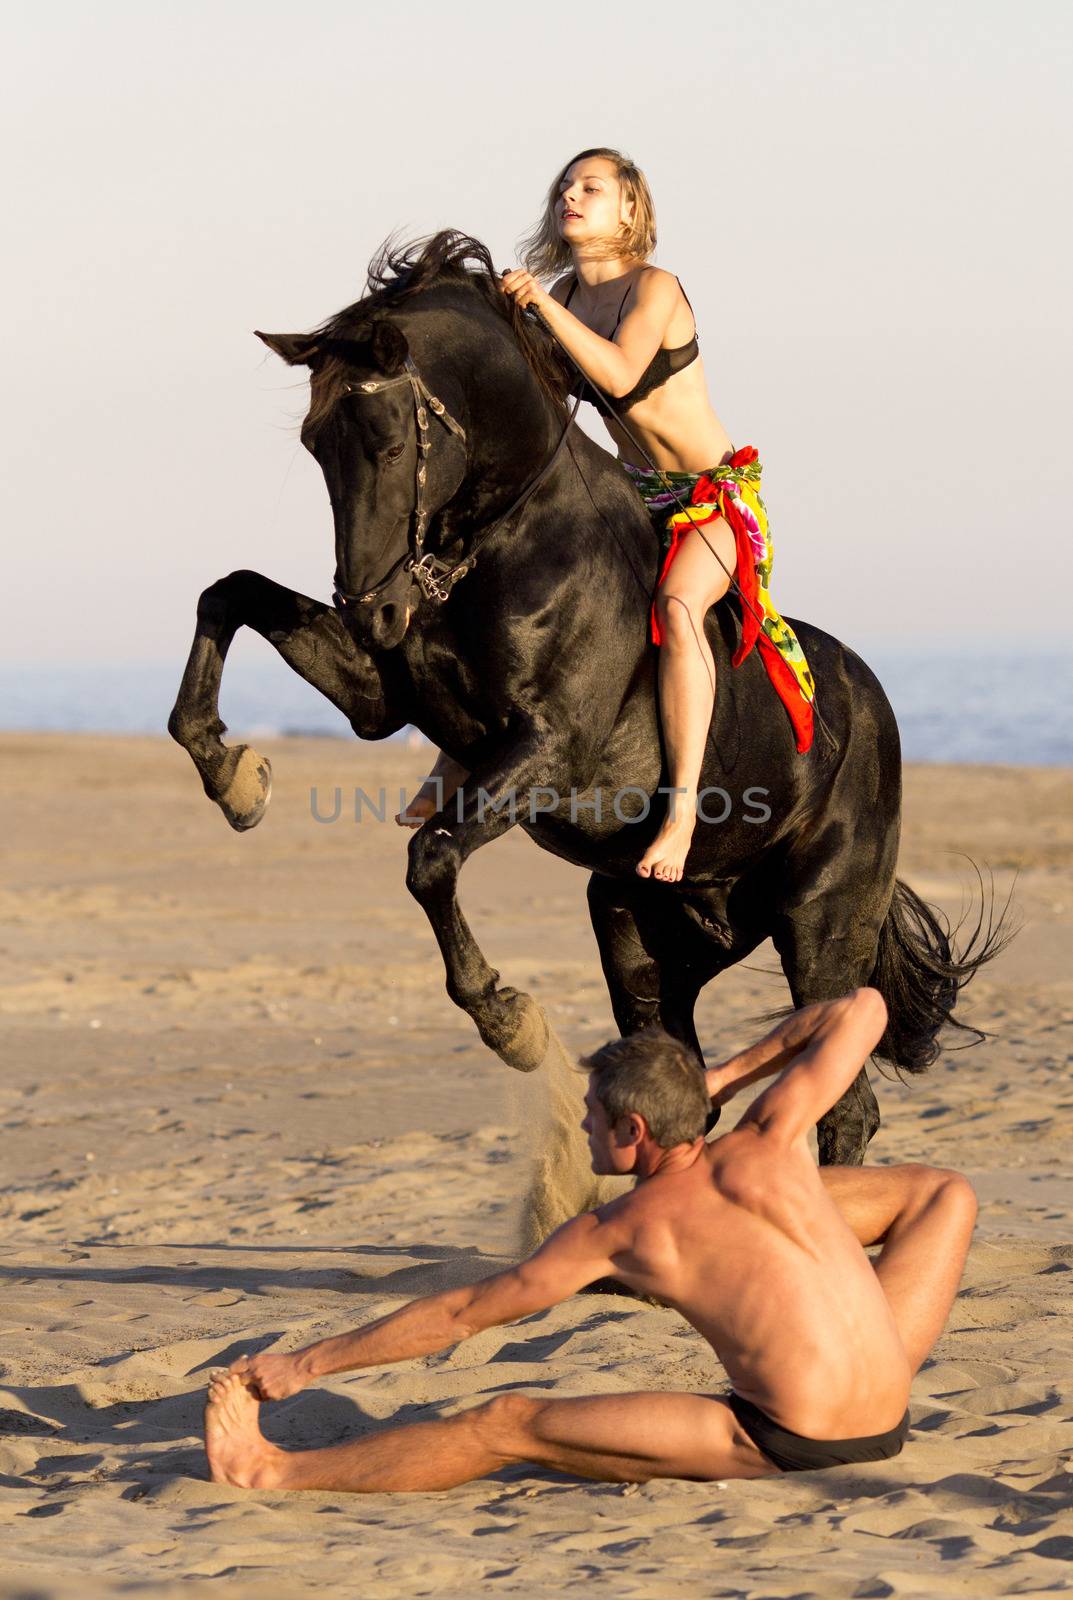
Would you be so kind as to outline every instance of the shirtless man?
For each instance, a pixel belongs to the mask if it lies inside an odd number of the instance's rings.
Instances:
[[[959,1174],[920,1166],[817,1169],[807,1143],[809,1131],[852,1082],[884,1031],[887,1011],[877,991],[867,989],[793,1013],[759,1043],[702,1074],[691,1053],[657,1029],[615,1041],[582,1063],[590,1072],[585,1121],[594,1172],[636,1176],[633,1191],[564,1225],[523,1263],[473,1285],[422,1298],[360,1329],[289,1354],[260,1353],[210,1381],[205,1443],[213,1480],[238,1486],[364,1492],[441,1491],[520,1461],[611,1482],[748,1477],[893,1456],[905,1440],[910,1382],[942,1330],[961,1277],[977,1210],[972,1187]],[[287,1452],[267,1442],[258,1428],[258,1399],[283,1399],[325,1375],[437,1353],[480,1331],[541,1312],[607,1275],[678,1310],[713,1347],[732,1385],[725,1397],[659,1392],[565,1399],[532,1398],[511,1390],[451,1418],[392,1428],[325,1449]],[[710,1101],[721,1105],[746,1086],[777,1074],[732,1131],[707,1143],[702,1135]],[[863,1251],[881,1245],[873,1264]]]

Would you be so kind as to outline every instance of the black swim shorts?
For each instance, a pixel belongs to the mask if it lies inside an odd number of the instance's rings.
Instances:
[[[882,1434],[845,1439],[818,1440],[797,1434],[778,1425],[752,1403],[732,1392],[725,1397],[738,1422],[759,1450],[782,1471],[804,1471],[821,1469],[839,1465],[884,1460],[899,1454],[905,1443],[909,1427],[909,1410],[896,1426]]]

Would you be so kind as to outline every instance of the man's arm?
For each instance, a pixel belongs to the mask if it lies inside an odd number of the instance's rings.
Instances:
[[[883,1035],[887,1020],[886,1005],[876,989],[863,987],[839,999],[803,1008],[793,1013],[755,1045],[705,1072],[713,1104],[723,1105],[744,1087],[779,1073],[779,1080],[756,1099],[743,1119],[780,1129],[793,1138],[806,1133],[849,1087]]]
[[[469,1286],[418,1299],[360,1329],[287,1354],[266,1353],[235,1362],[230,1370],[239,1374],[265,1399],[282,1399],[299,1391],[315,1379],[343,1371],[397,1362],[442,1351],[484,1329],[513,1321],[556,1304],[614,1270],[609,1249],[615,1232],[595,1213],[588,1213],[561,1226],[531,1257],[514,1267]]]

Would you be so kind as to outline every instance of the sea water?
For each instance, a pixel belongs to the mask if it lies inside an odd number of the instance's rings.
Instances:
[[[900,724],[904,758],[910,761],[1073,766],[1073,670],[1067,657],[1034,653],[939,652],[901,646],[880,645],[861,651],[884,686]],[[181,662],[61,665],[0,663],[0,730],[163,735],[181,674]],[[275,658],[228,660],[223,679],[220,713],[232,733],[255,737],[295,734],[353,737],[348,722],[331,704]]]

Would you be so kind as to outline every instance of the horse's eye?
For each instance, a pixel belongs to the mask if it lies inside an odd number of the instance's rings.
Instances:
[[[399,443],[390,447],[386,450],[385,455],[387,460],[393,462],[399,459],[402,455],[405,449],[405,443]]]

